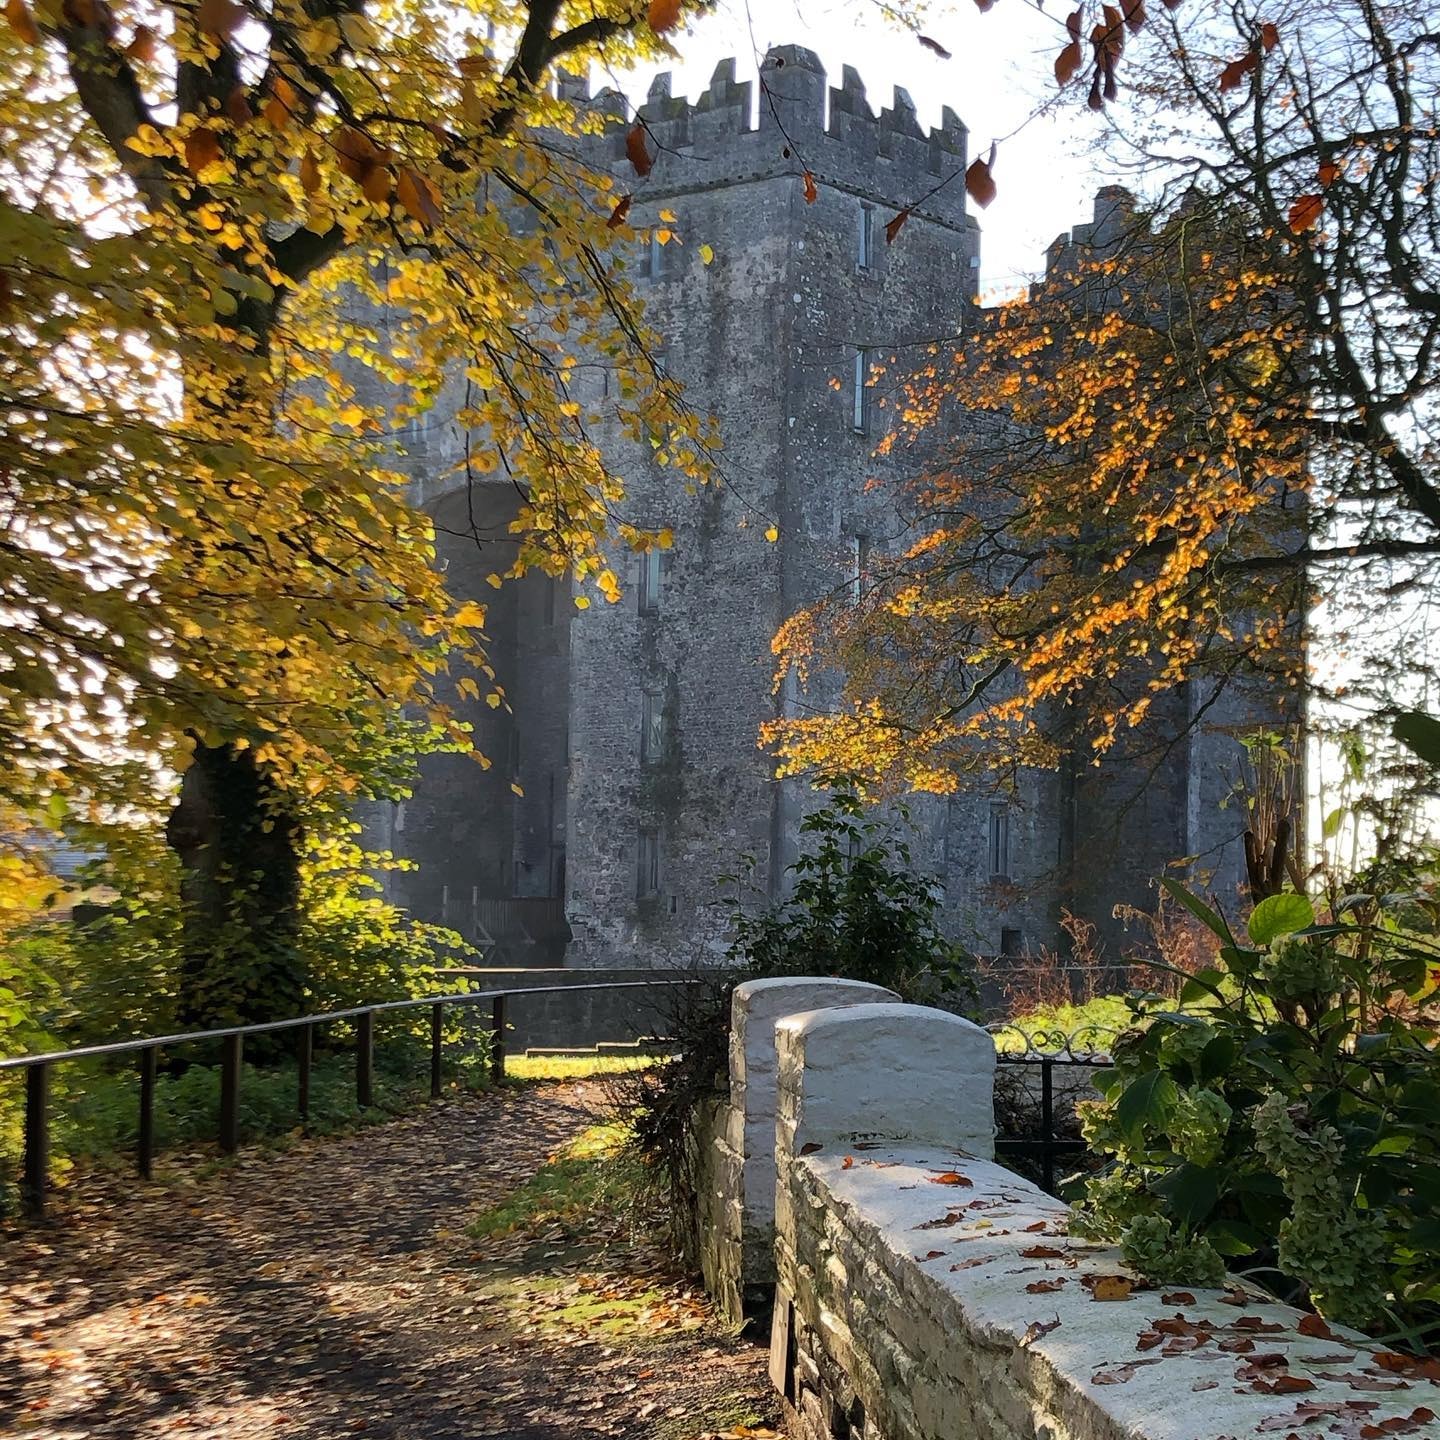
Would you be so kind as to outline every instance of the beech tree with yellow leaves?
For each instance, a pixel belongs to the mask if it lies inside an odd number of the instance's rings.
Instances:
[[[460,665],[484,674],[484,607],[445,594],[427,519],[408,507],[389,458],[394,432],[426,405],[445,366],[470,375],[474,467],[503,468],[522,495],[510,573],[536,565],[608,588],[607,542],[648,543],[613,520],[622,487],[592,443],[568,389],[575,353],[599,348],[621,374],[621,422],[662,439],[683,474],[703,473],[700,427],[651,358],[650,337],[610,254],[625,232],[610,178],[581,165],[569,140],[591,123],[546,83],[559,67],[629,63],[678,21],[679,4],[396,0],[9,0],[0,37],[0,387],[0,459],[5,511],[0,676],[4,800],[30,816],[143,822],[170,804],[169,774],[184,776],[167,829],[185,876],[187,1021],[266,1018],[292,1010],[301,982],[294,955],[305,816],[394,783],[402,754],[422,742],[468,744],[445,710],[439,677]]]
[[[954,346],[938,347],[901,395],[905,423],[940,459],[896,498],[898,543],[873,559],[861,601],[842,595],[794,618],[776,641],[779,663],[843,674],[843,696],[827,712],[778,721],[768,733],[789,769],[844,767],[943,792],[968,768],[1094,759],[1118,743],[1140,747],[1165,697],[1190,684],[1189,724],[1227,692],[1265,696],[1278,714],[1303,690],[1322,703],[1313,718],[1374,723],[1416,703],[1436,675],[1438,659],[1421,641],[1440,535],[1440,453],[1437,449],[1440,327],[1440,38],[1420,4],[1235,2],[1218,11],[1151,15],[1126,52],[1131,91],[1118,97],[1104,153],[1137,165],[1150,197],[1133,215],[1122,193],[1101,191],[1105,219],[1053,254],[1050,274],[1024,299],[982,314]],[[1317,614],[1326,630],[1306,645]]]

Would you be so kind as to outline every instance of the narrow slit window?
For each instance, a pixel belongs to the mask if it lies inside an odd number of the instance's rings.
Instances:
[[[1010,811],[1008,805],[996,805],[991,808],[989,816],[988,847],[990,876],[994,880],[1008,880],[1010,876]]]
[[[643,553],[640,558],[639,609],[641,614],[657,614],[660,608],[663,586],[663,553],[658,549],[652,549]]]
[[[866,577],[870,561],[870,547],[869,538],[862,534],[856,534],[849,537],[849,573],[848,577],[851,602],[857,604],[862,600],[866,591]]]
[[[869,428],[869,403],[868,384],[870,368],[869,350],[858,346],[854,352],[852,390],[852,429],[857,433],[867,433]]]
[[[643,899],[655,896],[660,891],[660,863],[658,830],[651,828],[641,828],[638,839],[637,876],[637,897]]]
[[[857,216],[856,255],[857,267],[864,272],[874,268],[875,260],[874,237],[874,209],[870,204],[861,203]]]
[[[665,713],[663,696],[659,693],[646,691],[642,697],[641,740],[641,763],[647,765],[659,763],[663,758],[665,746]]]

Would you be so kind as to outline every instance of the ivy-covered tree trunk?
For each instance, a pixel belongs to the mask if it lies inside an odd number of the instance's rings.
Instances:
[[[167,826],[167,839],[182,863],[183,944],[178,1017],[184,1026],[206,1027],[235,1023],[255,1023],[297,1015],[303,1002],[304,977],[298,945],[300,876],[303,830],[290,797],[257,762],[253,751],[230,744],[208,746],[197,741],[193,760],[183,778],[180,797]]]

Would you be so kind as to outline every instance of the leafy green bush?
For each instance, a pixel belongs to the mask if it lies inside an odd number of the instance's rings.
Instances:
[[[12,1055],[173,1033],[182,1028],[176,1006],[182,957],[178,869],[158,833],[140,829],[111,837],[104,857],[81,880],[86,892],[109,900],[95,917],[80,925],[52,912],[58,883],[47,876],[21,914],[15,886],[0,904],[0,1041]],[[444,993],[438,967],[470,952],[458,934],[414,921],[384,899],[376,872],[400,864],[391,857],[364,853],[354,842],[355,826],[334,825],[316,839],[303,871],[299,972],[303,977],[298,1013],[316,1013]],[[126,1151],[134,1144],[137,1104],[132,1062],[112,1067],[59,1065],[53,1076],[54,1162],[58,1174],[73,1160]],[[157,1089],[157,1145],[165,1147],[215,1139],[219,1081],[212,1051],[189,1047],[166,1054]],[[273,1136],[295,1126],[293,1032],[246,1044],[247,1059],[259,1062],[242,1089],[242,1132]],[[324,1128],[353,1113],[353,1089],[332,1078],[352,1064],[353,1025],[337,1021],[318,1036],[312,1096],[312,1129]],[[380,1076],[428,1076],[429,1010],[419,1007],[376,1017],[376,1053]],[[0,1210],[13,1201],[13,1178],[19,1163],[23,1087],[18,1073],[0,1079]],[[447,1015],[446,1045],[470,1038],[478,1017],[453,1010]]]
[[[1096,1079],[1104,1098],[1082,1106],[1086,1139],[1111,1162],[1087,1187],[1074,1224],[1088,1234],[1118,1242],[1128,1260],[1158,1283],[1216,1283],[1228,1266],[1255,1274],[1286,1299],[1312,1306],[1322,1314],[1417,1346],[1440,1327],[1440,1089],[1434,1004],[1440,977],[1439,912],[1433,881],[1419,880],[1403,893],[1346,895],[1323,924],[1303,894],[1274,894],[1256,906],[1242,942],[1219,915],[1169,881],[1173,892],[1221,938],[1220,965],[1188,978],[1179,997],[1186,1009],[1152,1014],[1114,1046],[1115,1069]]]
[[[730,957],[745,978],[797,975],[837,976],[894,988],[904,999],[968,1012],[978,1005],[972,957],[944,935],[940,925],[943,904],[929,882],[915,871],[910,849],[904,838],[893,838],[887,825],[867,813],[854,779],[843,776],[829,778],[830,801],[801,821],[802,853],[788,869],[794,883],[787,898],[756,913],[737,907]],[[908,822],[908,812],[900,808],[901,820]]]
[[[795,882],[787,898],[756,913],[743,907],[744,886],[727,876],[738,891],[727,965],[697,970],[694,984],[676,987],[665,1027],[680,1052],[675,1058],[629,1075],[615,1087],[618,1106],[632,1119],[630,1146],[644,1164],[653,1197],[657,1193],[671,1218],[679,1250],[693,1259],[696,1187],[694,1133],[701,1110],[724,1094],[731,999],[735,986],[745,980],[788,975],[832,976],[866,981],[891,988],[908,1001],[942,1005],[965,1014],[978,1006],[972,959],[940,931],[940,899],[914,870],[909,846],[878,820],[869,817],[852,778],[829,779],[830,801],[803,821],[804,849],[789,871]]]

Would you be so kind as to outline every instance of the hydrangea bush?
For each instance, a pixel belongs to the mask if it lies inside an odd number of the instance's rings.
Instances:
[[[1282,1296],[1326,1316],[1419,1348],[1440,1338],[1440,1080],[1434,1007],[1440,975],[1436,889],[1413,878],[1403,894],[1353,894],[1338,900],[1322,923],[1308,897],[1291,893],[1270,896],[1257,906],[1241,939],[1218,913],[1170,881],[1167,885],[1220,939],[1219,964],[1190,978],[1179,995],[1183,1010],[1155,1011],[1136,1001],[1137,1024],[1114,1047],[1114,1068],[1096,1078],[1102,1096],[1080,1107],[1085,1138],[1109,1163],[1087,1183],[1074,1220],[1077,1231],[1118,1243],[1128,1261],[1155,1284],[1218,1284],[1229,1270],[1247,1273]]]

